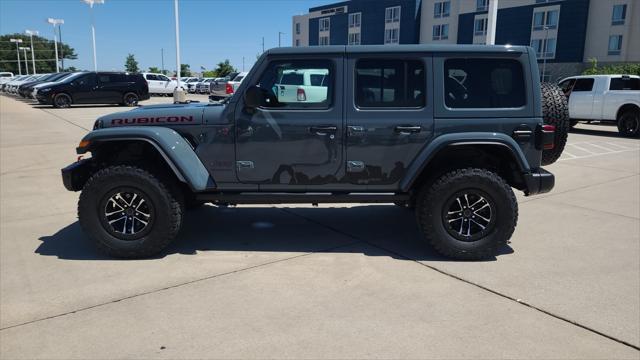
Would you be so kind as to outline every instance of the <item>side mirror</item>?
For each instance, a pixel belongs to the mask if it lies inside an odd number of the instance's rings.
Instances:
[[[264,95],[263,90],[259,87],[255,86],[251,86],[245,91],[244,98],[245,106],[251,108],[257,108],[261,106],[264,102]]]

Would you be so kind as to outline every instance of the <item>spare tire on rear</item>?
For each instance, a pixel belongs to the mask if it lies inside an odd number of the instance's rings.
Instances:
[[[566,144],[570,125],[570,121],[567,98],[562,91],[556,84],[550,83],[541,83],[543,124],[555,125],[555,129],[554,148],[549,150],[543,150],[542,157],[542,165],[547,165],[552,164],[559,159]]]

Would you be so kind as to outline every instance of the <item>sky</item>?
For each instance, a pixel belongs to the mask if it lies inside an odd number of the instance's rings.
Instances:
[[[202,65],[207,69],[213,69],[217,63],[228,58],[239,71],[245,57],[245,70],[249,70],[262,50],[263,35],[266,49],[278,46],[278,32],[282,31],[282,46],[291,46],[292,16],[306,13],[308,8],[335,2],[330,0],[179,0],[181,62],[190,65],[193,71],[200,71]],[[145,69],[151,66],[161,67],[161,49],[164,48],[164,59],[165,69],[174,71],[176,62],[174,0],[105,0],[104,4],[94,5],[94,11],[98,70],[124,70],[125,59],[128,53],[134,54],[140,68]],[[22,32],[26,29],[38,30],[41,36],[53,39],[53,27],[45,21],[49,17],[65,19],[62,28],[62,40],[75,49],[78,56],[78,60],[65,60],[65,67],[74,66],[79,69],[93,70],[90,7],[81,0],[0,0],[0,34]]]

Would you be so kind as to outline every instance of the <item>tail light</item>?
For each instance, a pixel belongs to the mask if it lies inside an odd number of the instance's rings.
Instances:
[[[297,91],[297,101],[305,101],[307,100],[305,90],[301,88],[298,88]]]
[[[542,126],[543,150],[550,150],[554,148],[555,144],[555,126],[546,124]]]
[[[225,88],[225,93],[228,94],[233,94],[234,92],[234,90],[232,84],[228,83],[226,83]]]

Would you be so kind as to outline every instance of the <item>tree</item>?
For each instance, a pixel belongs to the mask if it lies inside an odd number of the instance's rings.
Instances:
[[[216,76],[216,72],[213,70],[202,71],[202,77],[209,78],[217,77]]]
[[[161,70],[157,67],[149,67],[148,71],[151,73],[161,73]]]
[[[125,62],[125,70],[128,72],[132,73],[136,73],[139,71],[138,64],[133,54],[128,54],[128,55]]]
[[[0,35],[0,69],[18,74],[18,68],[16,50],[16,43],[9,42],[11,38],[22,39],[22,46],[31,46],[30,37],[19,33],[12,34]],[[45,38],[33,35],[33,42],[35,55],[36,71],[39,73],[50,73],[56,71],[54,41]],[[59,61],[63,54],[65,59],[73,60],[78,58],[75,50],[65,43],[58,43],[58,51]],[[20,57],[23,75],[25,72],[23,54],[21,50]],[[29,74],[32,70],[31,53],[27,53],[29,60]]]
[[[216,69],[214,69],[215,77],[224,77],[230,73],[232,72],[236,72],[237,70],[230,64],[230,60],[226,59],[225,61],[221,62],[218,63]]]
[[[181,76],[186,77],[192,76],[191,75],[190,64],[181,64]]]

